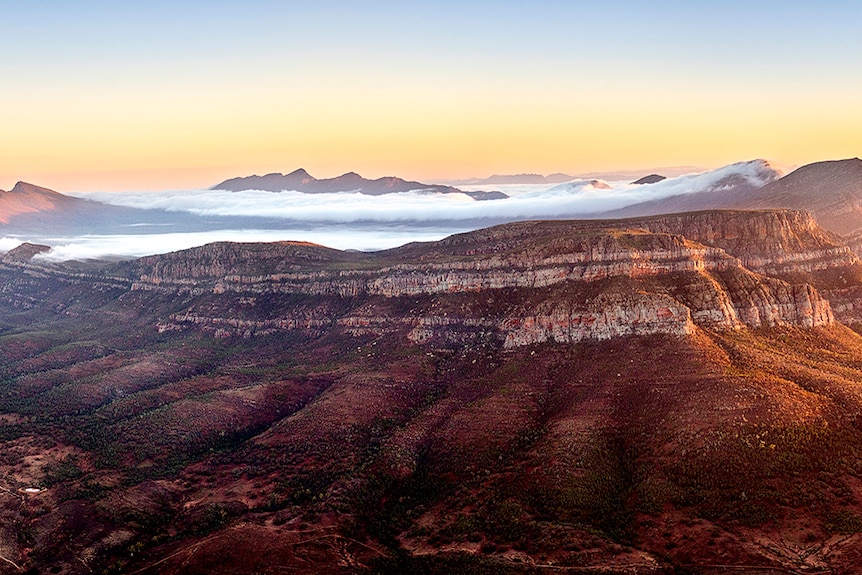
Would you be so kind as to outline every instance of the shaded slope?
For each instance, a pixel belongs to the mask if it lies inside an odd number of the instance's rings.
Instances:
[[[18,388],[67,373],[79,381],[4,401],[3,410],[30,418],[14,427],[22,438],[6,442],[8,474],[25,486],[28,476],[43,477],[50,490],[28,501],[49,511],[26,521],[34,537],[30,560],[36,565],[64,564],[74,573],[75,555],[96,547],[98,563],[154,568],[146,572],[205,573],[216,565],[241,573],[262,572],[282,564],[322,573],[360,572],[363,566],[396,565],[403,573],[424,566],[440,574],[465,563],[495,571],[526,572],[522,564],[592,566],[649,573],[672,572],[672,565],[838,566],[857,557],[853,540],[842,539],[811,554],[806,550],[854,525],[859,489],[854,479],[861,440],[853,415],[861,406],[855,383],[862,374],[859,336],[837,327],[830,330],[705,334],[685,338],[654,336],[568,346],[547,344],[504,355],[484,350],[427,353],[419,347],[410,352],[390,338],[360,340],[347,347],[338,339],[296,341],[258,340],[255,346],[172,338],[171,351],[93,351],[61,361],[59,345],[19,359]],[[65,412],[98,389],[112,390],[113,399]],[[69,546],[55,544],[76,522],[84,529]],[[28,470],[16,460],[40,452],[46,463]],[[27,363],[51,360],[54,372]],[[4,509],[16,538],[12,509]]]
[[[810,211],[824,228],[844,235],[862,227],[862,160],[854,158],[837,161],[820,162],[804,166],[777,181],[767,185],[738,206],[740,208],[770,208],[783,207]]]
[[[658,174],[649,174],[638,179],[631,183],[639,185],[652,184],[657,183],[666,179],[666,177]]]
[[[287,569],[318,573],[428,572],[530,573],[572,568],[613,573],[671,573],[713,565],[799,570],[856,565],[860,556],[862,445],[858,414],[862,406],[862,337],[831,321],[815,289],[751,271],[743,258],[769,266],[820,261],[806,256],[841,247],[802,213],[730,212],[606,222],[521,222],[374,254],[340,252],[306,244],[217,244],[90,271],[0,261],[0,442],[0,554],[34,571],[146,573],[271,572]],[[48,489],[29,495],[17,490],[36,485]]]
[[[53,237],[66,234],[131,233],[135,226],[145,223],[156,225],[185,225],[193,229],[200,219],[193,216],[169,213],[161,210],[147,210],[110,205],[69,196],[35,185],[19,182],[8,192],[0,191],[0,230],[5,234],[14,234],[28,237],[37,235]]]
[[[783,208],[810,211],[825,229],[838,234],[847,234],[862,226],[862,160],[854,158],[845,160],[818,162],[804,166],[777,180],[762,186],[741,186],[677,196],[636,204],[603,215],[611,217],[631,217],[688,211],[715,209],[750,209]]]

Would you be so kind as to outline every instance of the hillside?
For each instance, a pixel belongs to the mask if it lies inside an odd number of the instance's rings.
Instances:
[[[783,208],[808,211],[813,214],[818,223],[827,230],[843,235],[848,234],[862,227],[862,160],[854,158],[844,160],[819,162],[807,165],[763,186],[730,187],[674,196],[632,205],[603,215],[609,217],[630,217],[712,209],[768,209]]]
[[[79,206],[84,200],[68,197],[48,189],[23,182],[19,182],[9,191],[0,190],[0,223],[7,224],[14,218],[22,214],[29,214],[41,212],[49,212],[66,210]]]
[[[95,269],[45,266],[26,259],[43,248],[30,245],[0,262],[0,557],[0,572],[123,573],[535,573],[544,572],[663,573],[736,571],[837,573],[862,559],[862,433],[859,426],[862,337],[844,325],[827,296],[844,279],[843,305],[861,304],[846,291],[861,285],[853,252],[802,212],[700,212],[632,220],[519,222],[376,253],[342,252],[305,243],[215,244]]]
[[[803,166],[779,180],[765,186],[737,207],[744,209],[749,208],[769,208],[782,207],[810,211],[824,228],[842,234],[847,234],[862,227],[862,160],[855,158],[836,161],[820,162]]]
[[[48,237],[69,234],[121,233],[128,232],[129,227],[146,222],[156,225],[185,225],[192,228],[196,225],[195,218],[188,216],[180,216],[163,211],[116,206],[74,197],[28,183],[18,182],[9,192],[0,190],[0,233],[18,235],[43,241]]]

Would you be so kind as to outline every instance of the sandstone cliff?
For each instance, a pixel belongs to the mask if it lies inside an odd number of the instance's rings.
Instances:
[[[789,210],[771,210],[767,211],[727,211],[695,212],[632,220],[632,225],[640,225],[653,232],[675,233],[697,242],[720,248],[740,259],[745,267],[767,275],[797,274],[803,272],[815,272],[831,268],[842,268],[858,263],[858,258],[839,236],[823,230],[808,212]]]
[[[859,265],[853,254],[803,212],[707,212],[631,220],[520,222],[453,236],[444,240],[372,253],[343,252],[305,243],[236,244],[219,243],[88,271],[11,260],[0,262],[0,272],[10,277],[0,291],[0,300],[23,309],[44,308],[68,314],[89,314],[87,307],[115,299],[110,314],[149,320],[163,332],[192,329],[222,337],[251,337],[289,331],[314,337],[331,332],[357,336],[390,334],[419,344],[448,345],[463,343],[510,347],[547,341],[565,343],[649,334],[687,335],[698,329],[736,329],[766,326],[823,326],[835,321],[830,304],[811,284],[784,281],[795,273],[807,279],[814,270],[841,270]],[[855,291],[833,292],[844,318],[856,314]]]
[[[821,326],[834,321],[829,304],[810,285],[795,285],[751,271],[746,265],[763,272],[806,271],[854,264],[855,256],[818,227],[807,214],[795,212],[707,213],[606,222],[522,222],[459,235],[431,244],[415,244],[374,254],[349,254],[314,246],[290,244],[217,244],[198,249],[139,260],[126,269],[134,274],[134,291],[187,292],[203,298],[192,307],[159,323],[162,331],[195,327],[221,336],[262,334],[280,330],[304,330],[315,334],[334,328],[355,335],[401,333],[414,343],[484,341],[511,347],[550,340],[564,342],[659,333],[686,335],[699,326],[716,329],[786,325]],[[274,317],[259,317],[259,301],[273,296],[294,298],[297,304]],[[498,299],[494,306],[480,303],[487,294]],[[321,305],[320,298],[351,304]],[[248,305],[236,307],[225,304],[239,298]]]

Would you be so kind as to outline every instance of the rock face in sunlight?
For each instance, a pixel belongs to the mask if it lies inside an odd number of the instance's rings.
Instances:
[[[547,341],[566,342],[658,333],[691,334],[695,324],[732,329],[783,325],[820,326],[832,323],[831,307],[814,289],[755,274],[743,265],[746,260],[756,269],[805,272],[822,267],[844,268],[857,262],[847,247],[838,245],[805,214],[790,212],[700,214],[616,222],[538,222],[507,225],[458,236],[436,243],[411,245],[381,253],[353,254],[293,243],[252,245],[222,244],[138,260],[120,269],[134,279],[133,289],[169,293],[193,292],[198,298],[193,308],[177,312],[159,326],[164,330],[200,328],[226,335],[246,335],[298,329],[346,328],[347,332],[379,335],[407,331],[412,341],[463,341],[469,337],[498,340],[508,347]],[[316,296],[361,299],[362,306],[338,318],[328,306],[285,308],[284,314],[257,319],[256,302],[261,298],[300,297],[310,301]],[[392,316],[391,301],[413,298],[427,305],[436,296],[456,307],[449,317],[432,310]],[[489,309],[478,302],[488,290],[505,290],[507,308]],[[245,293],[250,304],[224,316],[224,301]],[[716,245],[692,242],[684,233]],[[777,254],[775,244],[787,244],[787,250]],[[741,261],[717,245],[746,258]]]
[[[663,574],[705,566],[820,572],[860,563],[862,548],[853,534],[862,532],[862,432],[859,425],[862,337],[849,328],[862,309],[862,268],[853,249],[802,211],[770,210],[689,213],[623,220],[533,221],[507,224],[380,252],[343,252],[304,242],[222,243],[119,263],[47,263],[38,257],[46,246],[25,244],[0,257],[0,554],[0,573],[267,573],[285,569],[313,573],[535,573],[537,569]]]
[[[0,190],[0,223],[7,224],[16,216],[41,212],[58,210],[82,203],[84,200],[68,197],[48,189],[23,182],[18,182],[9,192]]]

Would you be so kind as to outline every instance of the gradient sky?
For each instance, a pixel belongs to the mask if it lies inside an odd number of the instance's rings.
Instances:
[[[761,157],[787,166],[862,155],[862,3],[825,1],[483,2],[307,2],[223,1],[73,2],[0,0],[0,188],[7,189],[21,179],[63,191],[204,188],[232,176],[307,168],[316,177],[331,177],[353,169],[368,177],[391,175],[423,180],[528,172],[587,172],[683,165],[710,167]]]

